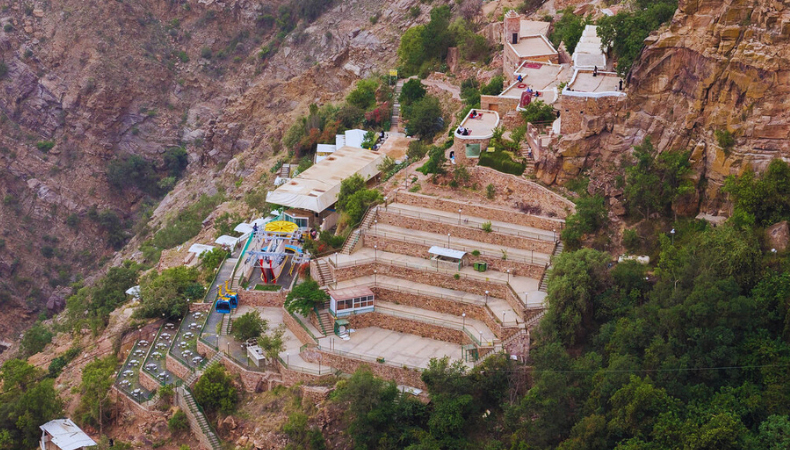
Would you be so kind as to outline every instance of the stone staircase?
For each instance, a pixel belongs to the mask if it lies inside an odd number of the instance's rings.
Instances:
[[[330,328],[332,323],[328,307],[316,311],[317,313],[318,321],[320,326],[320,330],[324,336],[330,335],[329,334],[334,331]]]
[[[552,263],[547,267],[540,281],[539,287],[539,291],[543,292],[547,292],[547,288],[549,271],[553,264],[554,258],[558,256],[564,250],[564,245],[561,240],[559,240],[551,256]]]
[[[320,286],[326,286],[334,282],[334,280],[330,269],[325,259],[318,259],[316,261],[317,273],[313,276],[318,282]]]
[[[221,444],[219,439],[210,427],[206,418],[203,412],[197,404],[190,390],[182,386],[179,390],[182,405],[180,405],[187,415],[193,432],[201,443],[212,450],[221,450]]]
[[[370,228],[377,216],[378,207],[376,206],[367,211],[359,227],[353,231],[351,235],[347,238],[341,251],[341,254],[349,255],[357,250],[358,245],[361,241],[362,232]]]
[[[197,381],[200,376],[210,367],[214,365],[219,363],[223,356],[221,352],[217,352],[206,364],[202,369],[195,370],[185,381],[186,386],[190,386]]]
[[[545,314],[545,310],[542,310],[537,314],[532,317],[528,320],[525,323],[526,328],[531,328],[537,325],[544,316]]]
[[[395,129],[399,129],[400,119],[400,105],[398,100],[401,90],[402,85],[396,84],[394,91],[393,108],[392,116],[391,121],[391,130]]]

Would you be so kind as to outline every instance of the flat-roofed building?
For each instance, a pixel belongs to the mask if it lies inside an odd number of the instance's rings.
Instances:
[[[526,60],[559,63],[559,54],[547,37],[550,30],[550,23],[546,22],[525,20],[521,15],[512,10],[505,15],[503,26],[503,36],[504,54],[503,69],[508,82],[512,82],[514,78],[512,72]]]
[[[98,444],[94,441],[70,419],[56,419],[48,422],[40,426],[42,433],[40,444],[41,450],[80,450],[94,447]]]

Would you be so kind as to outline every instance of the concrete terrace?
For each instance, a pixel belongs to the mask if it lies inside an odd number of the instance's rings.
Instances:
[[[498,127],[500,122],[498,113],[487,110],[475,110],[479,114],[474,118],[469,115],[462,121],[459,127],[464,127],[469,131],[469,135],[461,135],[456,128],[455,137],[462,140],[481,139],[488,139],[492,137],[494,129]]]
[[[578,96],[584,96],[588,94],[595,97],[610,96],[623,96],[626,94],[619,89],[622,79],[616,73],[599,71],[596,76],[591,70],[577,70],[571,82],[567,85],[563,91],[563,95]]]
[[[518,43],[514,44],[508,43],[513,49],[519,58],[531,58],[555,56],[557,52],[548,40],[544,36],[540,35],[538,36],[533,36],[521,37]]]

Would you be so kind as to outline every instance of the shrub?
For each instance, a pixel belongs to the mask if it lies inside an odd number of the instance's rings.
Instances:
[[[356,225],[362,218],[367,209],[372,205],[383,201],[383,197],[378,190],[365,188],[365,182],[358,173],[341,181],[341,185],[336,206],[337,209],[348,214],[352,225]]]
[[[641,241],[637,231],[632,229],[625,229],[623,233],[623,243],[624,247],[629,251],[627,252],[634,254],[639,250],[641,245]]]
[[[378,11],[377,13],[370,17],[369,19],[371,24],[375,25],[378,21],[380,16],[380,14]]]
[[[486,187],[486,197],[491,200],[495,198],[496,192],[495,186],[492,184],[488,184]]]
[[[426,90],[419,79],[411,79],[403,84],[398,100],[401,106],[407,106],[425,97],[427,91]]]
[[[596,232],[607,222],[607,213],[604,198],[599,195],[590,197],[584,196],[578,199],[576,205],[576,212],[567,218],[566,222],[566,226],[562,231],[561,236],[567,247],[571,250],[575,250],[579,248],[584,235]]]
[[[236,388],[233,385],[233,381],[232,377],[228,375],[223,366],[220,364],[209,367],[204,373],[195,386],[194,392],[196,401],[205,409],[212,412],[220,412],[224,414],[229,414],[234,411],[238,400]]]
[[[481,226],[481,228],[484,232],[489,233],[493,232],[492,223],[489,221],[485,221]]]
[[[229,254],[226,250],[219,248],[215,248],[210,251],[202,253],[199,258],[201,263],[202,267],[210,271],[217,269],[222,262]]]
[[[422,142],[417,140],[410,142],[407,152],[407,157],[410,162],[414,162],[419,160],[423,158],[428,151],[429,147]]]
[[[379,85],[378,81],[374,79],[358,80],[355,90],[350,92],[346,98],[346,102],[350,105],[354,106],[364,111],[376,104],[376,90],[378,89]]]
[[[200,54],[202,58],[207,59],[211,59],[212,57],[212,51],[210,47],[202,47],[200,51]]]
[[[8,72],[8,67],[6,63],[2,61],[0,61],[0,79],[4,78],[7,74]]]
[[[245,341],[249,339],[258,337],[267,329],[268,325],[266,321],[260,317],[259,311],[252,311],[244,314],[232,322],[231,329],[231,333],[238,341]]]
[[[587,24],[591,23],[591,19],[578,16],[573,13],[573,7],[569,7],[562,11],[562,17],[554,25],[553,30],[549,37],[553,45],[558,48],[563,41],[569,54],[573,54],[576,46],[582,35],[584,29]]]
[[[41,321],[38,321],[25,333],[20,343],[22,353],[26,355],[33,355],[43,350],[45,346],[51,342],[54,335]]]
[[[424,165],[417,169],[419,171],[425,175],[432,174],[441,174],[445,172],[443,166],[446,161],[445,151],[442,147],[432,146],[429,152],[429,159]]]
[[[420,15],[421,11],[420,7],[417,5],[410,7],[409,10],[409,16],[412,18],[416,18]]]
[[[555,118],[554,108],[550,105],[546,104],[541,100],[537,100],[527,105],[521,113],[525,122],[535,124],[539,124],[553,122]]]
[[[171,432],[175,434],[189,430],[189,423],[186,414],[179,408],[168,421],[168,427]]]
[[[731,151],[735,144],[735,139],[731,133],[727,130],[716,130],[714,133],[718,144],[724,151],[725,155],[729,155],[730,151]]]
[[[480,165],[490,167],[501,172],[521,176],[526,168],[526,164],[514,161],[508,153],[504,151],[498,151],[494,152],[482,152],[477,163]]]
[[[180,177],[183,171],[188,166],[188,154],[183,146],[171,147],[166,150],[164,156],[164,164],[171,176],[176,178]]]
[[[55,142],[53,141],[40,141],[36,143],[36,147],[41,151],[45,153],[49,151],[55,146]]]
[[[221,192],[213,196],[208,196],[203,193],[197,202],[178,213],[176,217],[168,221],[167,225],[158,231],[154,236],[153,242],[154,246],[160,249],[166,249],[174,247],[185,242],[198,234],[202,228],[202,220],[211,213],[217,205],[224,201],[224,196]]]

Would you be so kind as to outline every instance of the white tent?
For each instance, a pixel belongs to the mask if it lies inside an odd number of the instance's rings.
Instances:
[[[210,245],[200,244],[194,244],[189,248],[188,252],[190,253],[194,253],[199,257],[202,253],[213,250],[215,247]]]
[[[231,248],[235,248],[240,238],[233,237],[228,235],[223,235],[215,240],[215,243],[221,246]]]
[[[253,229],[253,228],[251,224],[243,223],[239,223],[233,230],[239,233],[244,234],[250,233]]]

